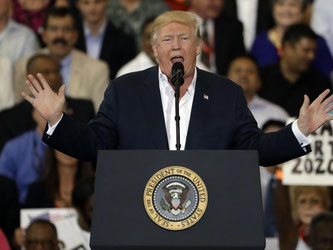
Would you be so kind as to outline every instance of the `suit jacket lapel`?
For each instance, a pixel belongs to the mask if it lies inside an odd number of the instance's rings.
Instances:
[[[197,68],[197,78],[196,82],[195,93],[193,101],[191,114],[189,126],[186,141],[185,149],[199,149],[204,147],[203,143],[203,133],[207,120],[207,116],[210,107],[210,103],[209,99],[210,97],[209,86],[209,82],[205,82],[205,79],[203,79],[202,71]]]
[[[101,48],[99,57],[100,59],[105,61],[108,62],[108,57],[111,52],[109,51],[111,51],[113,47],[113,43],[114,43],[112,39],[113,32],[112,30],[112,26],[111,26],[109,21],[107,21],[106,27],[103,39]]]
[[[141,93],[143,105],[144,105],[144,109],[146,113],[144,114],[149,128],[150,134],[152,137],[154,148],[159,149],[168,149],[168,143],[165,125],[163,109],[161,100],[161,96],[159,87],[158,72],[158,66],[154,66],[147,75],[148,76],[144,83],[143,93]]]

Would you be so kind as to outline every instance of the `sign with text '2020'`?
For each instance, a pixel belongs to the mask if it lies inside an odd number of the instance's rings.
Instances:
[[[283,166],[283,184],[292,185],[322,185],[333,186],[333,122],[326,124],[321,128],[311,135],[311,144],[312,152],[302,157],[286,162]]]

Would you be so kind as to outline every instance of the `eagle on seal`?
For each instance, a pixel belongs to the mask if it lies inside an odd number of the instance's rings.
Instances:
[[[166,204],[162,204],[163,210],[164,209],[169,211],[173,214],[176,215],[185,210],[190,204],[188,201],[184,207],[184,202],[186,201],[189,188],[185,185],[179,182],[173,182],[168,184],[167,184],[162,188],[164,192],[165,199],[168,204],[168,207]]]

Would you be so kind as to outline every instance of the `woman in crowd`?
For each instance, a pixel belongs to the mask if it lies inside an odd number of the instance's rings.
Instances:
[[[303,21],[306,15],[306,12],[309,1],[307,0],[272,0],[272,9],[275,26],[266,32],[258,34],[252,47],[251,52],[257,59],[261,67],[262,67],[277,63],[280,57],[281,53],[282,39],[287,28],[292,25]],[[313,68],[329,77],[331,71],[333,66],[333,60],[326,42],[322,37],[318,37],[317,42],[317,49],[314,61],[313,62]]]
[[[93,170],[90,164],[81,162],[74,158],[64,154],[54,149],[48,148],[46,152],[46,165],[44,175],[42,179],[30,185],[26,200],[26,206],[30,208],[61,207],[72,207],[72,191],[77,181],[93,175]]]
[[[289,249],[304,250],[310,249],[309,234],[309,228],[312,220],[316,215],[329,210],[331,203],[330,189],[325,186],[290,186],[288,192],[288,186],[283,186],[279,181],[275,193],[275,203],[277,223],[279,237],[280,249],[285,250]]]

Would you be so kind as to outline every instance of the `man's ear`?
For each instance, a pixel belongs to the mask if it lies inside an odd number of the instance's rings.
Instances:
[[[158,57],[157,44],[155,43],[153,44],[152,45],[153,51],[154,53],[154,57],[157,58]]]
[[[280,53],[279,55],[280,57],[285,53],[290,51],[294,49],[294,44],[293,46],[290,42],[286,42],[283,44],[282,45],[281,49],[282,48],[279,53]]]
[[[196,53],[198,56],[201,52],[202,48],[202,41],[201,38],[198,42],[197,40]]]
[[[79,32],[76,30],[75,29],[73,36],[73,44],[76,44],[77,41],[79,36]]]

